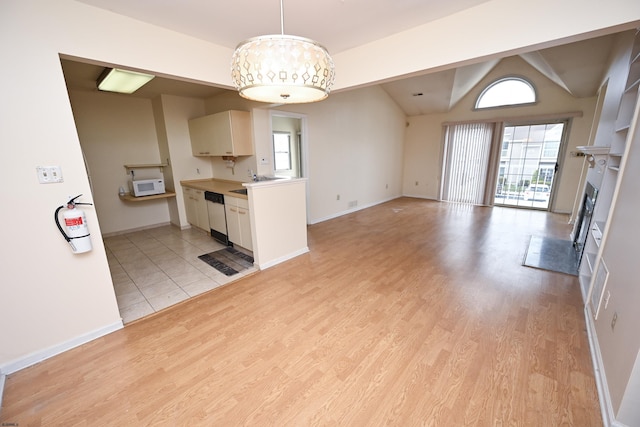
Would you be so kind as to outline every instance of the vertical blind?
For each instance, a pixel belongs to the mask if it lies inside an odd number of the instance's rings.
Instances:
[[[444,172],[445,176],[443,190],[443,200],[454,202],[479,205],[484,201],[494,124],[490,123],[470,123],[447,126],[446,153]]]

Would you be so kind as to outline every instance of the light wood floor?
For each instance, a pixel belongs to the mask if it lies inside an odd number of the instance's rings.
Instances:
[[[383,425],[404,426],[602,426],[590,358],[577,277],[520,266],[530,234],[568,238],[567,216],[505,208],[473,208],[405,198],[309,227],[310,253],[162,311],[109,335],[7,377],[1,421],[22,426],[120,425],[233,426]]]

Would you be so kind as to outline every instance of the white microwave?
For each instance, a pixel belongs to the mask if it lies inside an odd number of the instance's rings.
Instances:
[[[135,197],[147,196],[151,195],[162,194],[166,193],[165,188],[164,179],[160,178],[154,179],[134,180],[131,182],[132,186],[132,192]]]

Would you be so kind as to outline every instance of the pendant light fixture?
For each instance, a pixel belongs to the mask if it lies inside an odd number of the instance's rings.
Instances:
[[[335,77],[335,70],[333,61],[327,50],[320,44],[310,39],[284,34],[284,23],[283,0],[280,0],[281,24],[281,34],[254,37],[239,44],[232,57],[231,73],[233,82],[242,97],[252,100],[270,103],[305,103],[323,100],[328,96]]]

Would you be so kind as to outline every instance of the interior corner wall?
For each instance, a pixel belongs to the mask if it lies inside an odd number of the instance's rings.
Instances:
[[[165,172],[167,183],[176,193],[176,199],[168,199],[171,223],[181,228],[186,228],[190,226],[186,218],[184,198],[180,181],[209,178],[213,175],[211,158],[193,156],[191,146],[188,124],[188,120],[199,117],[204,116],[204,101],[199,99],[167,95],[162,95],[153,100],[155,121],[160,145],[161,158],[169,164]]]
[[[403,144],[406,126],[406,116],[392,99],[378,86],[371,86],[338,93],[332,93],[325,101],[308,104],[290,104],[273,108],[273,115],[277,111],[305,116],[307,125],[308,188],[308,222],[316,223],[401,196],[403,159]],[[207,114],[232,109],[251,111],[254,141],[256,155],[241,159],[236,163],[235,174],[226,169],[221,159],[213,159],[214,177],[248,182],[247,169],[257,170],[261,174],[271,174],[273,165],[256,165],[256,159],[266,157],[272,161],[271,120],[267,104],[246,101],[234,92],[206,99]]]
[[[439,195],[440,178],[442,174],[443,124],[447,122],[484,121],[518,119],[525,119],[529,117],[560,116],[564,113],[581,112],[581,115],[570,120],[570,127],[561,174],[555,184],[555,198],[552,205],[552,212],[571,213],[576,189],[579,184],[584,157],[573,157],[570,153],[576,151],[576,146],[585,145],[588,140],[597,101],[596,97],[576,98],[566,92],[518,57],[510,57],[504,59],[447,113],[431,114],[410,117],[405,146],[403,185],[403,194],[430,199],[437,199]],[[480,93],[489,83],[508,75],[520,75],[526,77],[533,83],[538,95],[539,102],[531,106],[511,107],[474,111],[475,102]]]
[[[107,235],[170,222],[167,198],[143,203],[126,202],[119,199],[118,190],[122,186],[129,193],[132,178],[124,164],[141,164],[162,163],[165,159],[161,160],[151,100],[97,92],[71,91],[70,97],[79,138],[91,176],[92,191],[95,207],[101,226],[103,234]],[[160,178],[164,175],[160,168],[133,169],[136,179]]]
[[[439,194],[442,170],[443,130],[443,124],[447,119],[446,114],[431,114],[427,115],[415,116],[407,118],[407,128],[404,149],[404,164],[402,184],[402,194],[406,196],[438,200]]]
[[[276,108],[282,111],[306,115],[307,119],[308,178],[308,221],[313,224],[401,196],[402,176],[403,146],[406,124],[406,116],[379,85],[329,95],[323,102],[307,104],[293,104]]]

